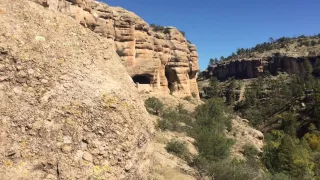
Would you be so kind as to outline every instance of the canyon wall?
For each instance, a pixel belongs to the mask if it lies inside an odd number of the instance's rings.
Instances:
[[[271,57],[267,57],[259,59],[253,59],[235,60],[227,62],[224,62],[210,66],[209,66],[207,70],[203,75],[208,78],[212,76],[216,77],[220,80],[225,80],[234,77],[238,79],[245,79],[256,78],[261,75],[266,74],[276,75],[279,72],[285,72],[289,74],[297,74],[305,72],[305,61],[309,61],[313,66],[318,57],[309,56],[307,57],[299,57],[277,56],[273,56]]]
[[[187,96],[194,95],[198,96],[197,73],[199,69],[198,64],[198,56],[196,46],[189,43],[181,32],[177,29],[173,27],[166,27],[161,31],[156,31],[138,16],[131,12],[119,7],[111,7],[103,3],[87,0],[32,0],[54,11],[59,11],[72,17],[79,23],[103,37],[113,40],[115,50],[121,58],[128,72],[135,82],[142,84],[150,84],[152,90],[167,93],[171,93],[178,96]]]

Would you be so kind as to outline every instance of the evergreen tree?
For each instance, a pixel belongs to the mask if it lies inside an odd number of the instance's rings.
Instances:
[[[320,125],[320,87],[319,82],[317,85],[316,83],[314,97],[315,103],[314,108],[314,112],[317,122],[318,128]]]
[[[209,62],[209,65],[211,65],[215,64],[215,62],[213,58],[211,58]]]
[[[304,59],[304,63],[305,73],[305,77],[308,79],[310,79],[312,75],[313,69],[313,68],[309,60],[308,59]]]

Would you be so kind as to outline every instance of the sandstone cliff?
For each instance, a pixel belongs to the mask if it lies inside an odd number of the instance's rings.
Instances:
[[[304,73],[306,70],[305,61],[310,61],[311,65],[315,65],[316,60],[320,58],[320,56],[293,57],[283,56],[273,56],[269,57],[264,57],[260,59],[252,59],[234,60],[217,64],[210,66],[204,74],[204,76],[210,77],[211,76],[217,77],[218,79],[223,80],[234,77],[238,79],[245,79],[256,78],[261,75],[268,74],[275,75],[280,72],[285,72],[289,74],[295,74]]]
[[[60,1],[56,0],[31,0],[43,5],[43,6],[53,10],[57,10],[74,18],[79,23],[103,37],[113,40],[115,49],[121,58],[128,72],[135,82],[145,84],[155,91],[161,91],[167,93],[171,93],[178,96],[190,96],[192,93],[198,96],[197,77],[197,73],[199,69],[198,64],[198,57],[195,45],[189,44],[181,32],[175,28],[171,27],[167,27],[165,31],[157,32],[138,16],[122,8],[116,7],[111,7],[105,4],[91,0],[64,0]]]
[[[303,73],[305,70],[304,64],[307,59],[312,65],[316,65],[316,61],[320,56],[320,35],[315,36],[302,36],[290,38],[284,37],[277,40],[271,43],[271,42],[259,44],[256,47],[247,49],[238,49],[236,54],[229,56],[223,61],[209,66],[207,70],[203,75],[209,77],[214,76],[221,80],[224,80],[233,77],[240,79],[246,79],[255,78],[260,75],[267,74],[275,75],[279,72],[285,72],[291,74]]]
[[[60,13],[49,11],[35,3],[25,0],[0,0],[0,148],[0,179],[147,179],[150,160],[147,152],[152,128],[148,115],[133,83],[113,48],[114,42],[102,37],[83,27],[67,16]]]

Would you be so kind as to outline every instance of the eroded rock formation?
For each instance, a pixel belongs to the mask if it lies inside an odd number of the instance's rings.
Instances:
[[[0,148],[0,179],[53,179],[148,179],[149,170],[151,166],[148,145],[150,141],[153,127],[143,103],[131,79],[114,50],[113,41],[104,38],[83,27],[66,15],[49,11],[37,4],[26,0],[0,0]]]
[[[285,72],[289,74],[295,74],[304,73],[306,70],[305,61],[309,61],[313,66],[318,57],[314,56],[300,57],[276,56],[268,57],[258,59],[254,59],[236,60],[225,62],[210,66],[207,71],[204,75],[208,77],[212,76],[216,77],[221,80],[225,80],[229,78],[234,77],[238,79],[246,79],[255,78],[261,75],[266,74],[270,74],[275,75],[279,72]]]
[[[133,78],[139,83],[146,84],[150,84],[153,90],[174,94],[180,96],[190,96],[192,93],[198,96],[197,77],[197,73],[199,69],[198,64],[198,57],[195,45],[189,43],[180,31],[172,27],[167,27],[163,32],[157,32],[138,16],[122,8],[116,7],[111,7],[103,3],[87,0],[32,0],[50,9],[57,10],[72,17],[84,26],[89,28],[96,33],[102,36],[113,40],[115,49],[121,58],[129,74]]]

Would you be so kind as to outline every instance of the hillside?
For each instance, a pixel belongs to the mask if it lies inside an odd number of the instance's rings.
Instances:
[[[0,0],[0,141],[0,179],[131,179],[148,178],[151,165],[149,148],[153,127],[150,123],[147,112],[130,77],[113,47],[113,42],[97,35],[90,30],[83,27],[71,18],[63,14],[50,11],[39,5],[26,0]]]
[[[253,48],[249,49],[238,49],[238,55],[231,56],[220,62],[215,62],[210,65],[199,81],[199,87],[202,87],[201,96],[206,99],[215,98],[220,98],[234,114],[246,119],[250,125],[263,133],[265,138],[259,161],[262,169],[265,168],[270,175],[266,175],[271,179],[306,179],[306,180],[319,178],[319,160],[320,128],[319,123],[320,87],[319,70],[320,66],[319,45],[319,36],[301,36],[297,38],[283,38],[267,43],[260,44]]]
[[[275,75],[279,72],[285,72],[291,74],[303,73],[305,70],[304,65],[304,61],[307,60],[314,66],[316,66],[316,61],[320,55],[320,40],[319,35],[315,36],[300,36],[296,38],[291,38],[285,37],[275,40],[271,39],[270,42],[259,44],[252,48],[246,49],[241,48],[237,50],[237,52],[226,58],[216,59],[211,60],[207,70],[201,74],[206,77],[214,76],[221,80],[225,80],[232,77],[240,79],[245,79],[255,78],[267,74]]]

